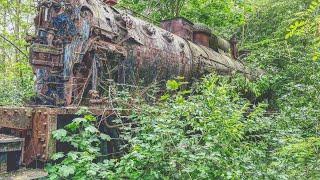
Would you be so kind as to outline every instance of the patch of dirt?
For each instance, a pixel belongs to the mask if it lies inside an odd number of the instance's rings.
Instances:
[[[0,180],[28,180],[41,179],[45,178],[48,174],[43,170],[37,169],[23,169],[15,172],[3,174],[0,174]]]

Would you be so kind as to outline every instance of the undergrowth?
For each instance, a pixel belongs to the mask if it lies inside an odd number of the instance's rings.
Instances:
[[[124,127],[121,136],[127,142],[125,146],[126,152],[122,157],[104,159],[102,164],[100,160],[101,154],[98,147],[100,134],[93,125],[97,123],[92,116],[85,114],[84,118],[76,119],[64,129],[56,131],[53,135],[57,140],[71,143],[78,152],[71,152],[66,155],[58,153],[53,156],[53,160],[65,158],[62,162],[48,166],[48,171],[52,180],[58,177],[76,179],[80,177],[86,179],[116,179],[120,178],[129,179],[171,179],[184,178],[188,179],[201,178],[236,178],[256,176],[264,177],[267,173],[267,169],[270,163],[268,159],[272,136],[273,118],[264,116],[267,106],[263,103],[255,105],[237,93],[237,86],[229,84],[230,78],[222,77],[212,74],[194,85],[189,91],[182,87],[185,83],[182,78],[168,81],[167,86],[167,92],[161,98],[151,105],[137,98],[138,106],[131,106],[132,110],[130,117],[133,125]],[[133,97],[123,96],[123,98],[136,99]]]

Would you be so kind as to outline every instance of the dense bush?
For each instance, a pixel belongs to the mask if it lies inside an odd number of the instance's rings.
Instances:
[[[109,165],[106,169],[101,168],[102,164],[96,168],[111,179],[123,178],[136,179],[145,178],[149,179],[200,178],[237,178],[254,176],[263,176],[265,172],[263,167],[267,167],[266,154],[264,153],[268,148],[267,142],[271,137],[264,134],[270,131],[272,122],[270,118],[263,117],[265,105],[263,104],[253,108],[249,101],[239,96],[235,87],[226,82],[227,78],[220,77],[213,74],[200,81],[192,91],[179,90],[183,83],[177,80],[168,81],[167,86],[169,90],[156,104],[150,105],[146,103],[133,110],[132,121],[138,125],[138,129],[127,127],[122,136],[127,140],[130,146],[128,153],[119,159],[106,160],[105,163]],[[69,156],[58,165],[49,167],[49,171],[54,178],[60,170],[72,168],[71,172],[61,177],[78,177],[79,172],[84,173],[83,169],[87,169],[87,173],[92,173],[91,168],[81,165],[83,161],[76,159],[70,161]],[[84,143],[74,143],[78,138],[90,144],[94,141],[77,134],[67,135],[66,130],[59,130],[53,134],[59,140],[65,139],[76,147]],[[75,119],[72,124],[67,126],[67,130],[75,124],[88,123],[83,119]],[[81,154],[90,150],[78,148]],[[61,153],[57,153],[53,158],[60,157]],[[90,174],[82,174],[83,177],[90,176]],[[82,128],[85,134],[87,128]],[[193,95],[187,96],[191,91]],[[96,165],[91,160],[90,164]]]
[[[307,27],[314,27],[310,20],[310,16],[301,16],[301,14],[308,14],[312,6],[315,6],[313,14],[316,17],[319,11],[319,2],[310,6],[311,1],[271,1],[258,10],[256,14],[250,18],[250,22],[248,22],[246,42],[244,42],[245,48],[252,48],[252,54],[247,60],[261,64],[270,74],[267,81],[269,85],[268,89],[272,90],[272,98],[269,98],[269,103],[272,108],[278,111],[279,115],[275,117],[275,123],[274,127],[277,132],[273,137],[276,141],[274,148],[272,162],[271,166],[275,172],[285,178],[312,179],[318,179],[320,175],[318,166],[319,162],[319,115],[320,109],[318,105],[320,101],[320,96],[319,92],[320,86],[320,66],[319,62],[313,61],[315,42],[314,34],[308,34],[311,30]],[[303,27],[299,27],[299,22],[303,22],[303,18],[306,18],[305,22],[310,23],[310,26]],[[300,33],[296,33],[294,29],[299,29]]]
[[[184,91],[175,93],[170,96],[166,96],[163,101],[156,105],[142,107],[143,111],[137,114],[136,120],[139,124],[139,130],[137,135],[129,139],[129,142],[132,147],[129,153],[120,160],[117,166],[116,176],[128,177],[131,179],[145,178],[150,179],[189,179],[200,178],[204,179],[249,177],[257,173],[264,163],[263,161],[265,154],[259,154],[259,152],[268,147],[262,143],[266,137],[259,133],[264,130],[268,131],[271,122],[266,118],[261,120],[264,110],[263,105],[250,110],[250,103],[237,94],[234,87],[230,85],[221,77],[212,74],[199,83],[193,91],[193,95],[184,98]],[[168,87],[171,91],[175,91],[181,83],[171,83],[177,81],[169,81]]]

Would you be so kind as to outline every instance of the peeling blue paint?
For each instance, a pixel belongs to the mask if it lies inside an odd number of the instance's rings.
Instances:
[[[83,60],[83,56],[82,51],[83,51],[87,41],[89,39],[90,33],[90,24],[87,20],[83,22],[83,25],[81,31],[80,29],[81,38],[77,38],[77,39],[71,42],[71,44],[69,44],[65,45],[64,52],[64,56],[63,61],[64,59],[63,65],[64,63],[64,68],[63,75],[65,80],[67,80],[69,78],[72,71],[72,67],[75,62],[74,63],[75,60],[79,62],[80,62]],[[81,48],[81,52],[76,52],[76,50],[79,46],[83,46]],[[80,53],[81,54],[76,54],[76,53]]]
[[[47,73],[45,69],[36,69],[36,82],[37,82],[35,86],[36,92],[41,92],[41,88],[42,90],[45,82],[44,79]]]
[[[57,35],[61,36],[68,35],[75,36],[77,34],[77,30],[75,25],[74,23],[68,15],[64,13],[61,14],[57,16],[58,17],[53,18],[53,22],[52,23],[54,28],[57,29]]]
[[[81,35],[82,35],[82,38],[86,40],[89,39],[90,33],[90,27],[91,29],[90,22],[87,20],[86,19],[83,23]]]
[[[64,80],[68,80],[70,76],[71,73],[72,63],[73,65],[72,60],[74,59],[75,53],[75,49],[78,43],[77,42],[79,41],[75,41],[70,44],[67,44],[64,49],[64,56],[63,61],[64,59],[63,65],[64,63],[64,68],[63,72]]]

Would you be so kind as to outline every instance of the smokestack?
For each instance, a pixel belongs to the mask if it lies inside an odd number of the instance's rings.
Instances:
[[[161,22],[161,27],[166,30],[187,40],[192,40],[192,29],[193,23],[190,21],[182,17],[176,17],[176,18],[165,20]]]
[[[210,40],[212,33],[211,34],[211,29],[207,26],[203,24],[196,24],[194,25],[193,38],[193,42],[197,44],[203,45],[204,46],[209,47]]]
[[[105,3],[110,6],[113,6],[117,4],[118,0],[104,0]]]

